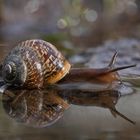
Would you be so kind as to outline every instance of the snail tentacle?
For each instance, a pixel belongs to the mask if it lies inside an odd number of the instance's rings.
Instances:
[[[135,125],[137,123],[131,120],[127,117],[118,111],[117,112],[116,108],[110,108],[111,112],[113,112],[121,117],[131,123]],[[113,116],[114,116],[114,115],[113,114]]]
[[[136,64],[131,64],[133,65],[122,66],[115,68],[112,69],[107,72],[113,72],[118,71],[129,68],[134,67],[136,67]]]
[[[112,68],[114,65],[115,64],[118,53],[119,52],[115,52],[108,66],[108,67]]]

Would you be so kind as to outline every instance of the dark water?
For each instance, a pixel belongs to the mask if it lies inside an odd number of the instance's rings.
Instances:
[[[21,90],[10,90],[5,92],[2,97],[3,102],[1,104],[1,114],[0,118],[1,128],[1,138],[10,139],[47,139],[108,139],[112,139],[121,138],[126,139],[139,138],[139,125],[140,121],[139,116],[140,113],[139,108],[139,94],[133,93],[128,90],[127,95],[123,95],[123,92],[116,89],[106,89],[102,87],[105,90],[101,90],[101,87],[95,90],[84,89],[78,88],[71,88],[62,87],[58,89],[54,87],[45,91],[41,91],[33,90],[35,91]],[[137,123],[135,125],[126,120],[115,113],[117,117],[116,118],[111,114],[110,110],[116,108],[119,112]],[[53,119],[53,114],[48,117],[44,115],[51,111],[56,115]],[[58,121],[56,121],[58,116],[60,117]],[[51,117],[53,121],[49,121]]]
[[[48,139],[51,140],[56,139],[60,140],[65,139],[78,139],[82,140],[99,139],[105,140],[128,139],[140,139],[140,108],[139,110],[140,103],[140,99],[139,88],[132,85],[126,84],[129,86],[121,86],[117,84],[117,86],[109,88],[105,85],[89,85],[85,83],[85,84],[74,85],[70,86],[65,86],[54,88],[50,88],[43,91],[31,91],[21,90],[23,91],[15,90],[17,91],[10,90],[1,96],[0,112],[0,139],[21,140],[37,140],[41,139],[44,140]],[[114,112],[114,108],[132,121],[136,122],[135,125],[125,119]],[[3,48],[6,51],[1,53],[1,60],[9,50]],[[48,116],[46,115],[49,111],[53,113]],[[94,65],[90,60],[87,64]],[[106,57],[111,55],[106,53]],[[116,119],[113,114],[117,116]],[[44,110],[47,113],[43,113]],[[132,57],[129,55],[130,59]],[[113,110],[111,114],[111,110]]]
[[[139,108],[140,102],[139,104],[140,95],[137,93],[132,93],[126,92],[129,94],[125,95],[116,89],[112,90],[108,89],[103,91],[98,89],[97,91],[86,89],[71,89],[62,88],[57,89],[53,88],[48,90],[43,91],[11,90],[5,92],[2,97],[3,102],[1,102],[1,113],[0,117],[1,129],[0,127],[1,133],[0,139],[5,139],[121,139],[139,139],[140,121],[139,117],[140,113]],[[135,125],[126,120],[122,117],[115,113],[117,117],[116,118],[111,114],[110,110],[116,108],[122,114],[136,123]],[[44,117],[50,110],[54,113],[56,113],[56,117],[54,119],[52,115]],[[58,121],[54,121],[57,120],[57,117],[61,117]],[[49,120],[51,117],[54,123]]]

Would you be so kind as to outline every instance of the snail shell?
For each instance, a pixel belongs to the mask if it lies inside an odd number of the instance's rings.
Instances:
[[[69,63],[57,49],[51,44],[45,41],[36,39],[37,40],[29,40],[19,43],[9,54],[6,58],[3,64],[2,71],[2,75],[5,82],[10,84],[11,85],[22,86],[30,88],[40,88],[45,86],[49,84],[55,83],[64,77],[69,71],[71,66]]]

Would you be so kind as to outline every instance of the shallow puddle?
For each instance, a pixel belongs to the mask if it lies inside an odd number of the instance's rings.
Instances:
[[[138,86],[136,88],[135,83],[139,83],[138,76],[139,63],[137,68],[130,69],[122,71],[121,76],[123,75],[124,81],[130,81],[131,84],[124,82],[124,85],[116,84],[110,86],[108,85],[100,85],[96,84],[82,83],[70,85],[63,85],[49,88],[43,91],[37,90],[30,91],[26,90],[7,90],[1,97],[2,103],[1,101],[0,108],[1,111],[0,116],[0,139],[8,139],[13,140],[17,139],[36,140],[40,139],[44,140],[48,139],[51,140],[56,139],[60,140],[65,139],[79,139],[83,140],[90,139],[109,139],[113,140],[118,139],[140,139],[140,108],[139,110],[140,102],[140,90]],[[131,43],[125,44],[126,39],[116,42],[111,42],[105,43],[105,47],[101,46],[93,49],[87,50],[87,56],[90,51],[91,60],[86,59],[86,66],[95,67],[105,66],[109,61],[112,55],[117,48],[111,48],[112,44],[114,43],[114,46],[120,46],[120,48],[122,44],[122,51],[119,49],[118,61],[116,66],[120,65],[138,63],[139,57],[139,47],[136,47],[140,42],[132,39]],[[125,53],[125,50],[123,50],[123,46],[129,45],[128,49],[130,53]],[[138,53],[133,54],[131,52],[132,50]],[[135,125],[133,124],[135,121]]]
[[[82,88],[82,84],[78,87],[71,85],[71,88],[67,88],[67,86],[63,85],[59,87],[54,87],[43,90],[35,90],[31,91],[27,90],[8,90],[2,95],[1,110],[0,120],[1,126],[1,138],[9,139],[40,139],[38,138],[45,139],[85,139],[114,139],[119,138],[126,139],[139,138],[140,119],[139,118],[140,112],[139,108],[140,104],[140,96],[138,92],[137,93],[129,87],[119,85],[118,87],[113,89],[105,88],[105,85],[99,86],[95,85],[94,89],[90,89],[91,85],[87,85]],[[123,117],[118,114],[119,111]],[[118,111],[116,114],[116,110]],[[135,125],[133,124],[135,121]]]

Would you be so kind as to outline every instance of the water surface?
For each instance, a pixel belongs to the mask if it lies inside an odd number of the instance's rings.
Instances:
[[[140,110],[139,108],[140,104],[140,100],[139,87],[135,87],[132,85],[124,83],[129,86],[122,86],[121,89],[117,89],[112,90],[118,93],[117,96],[112,96],[109,99],[108,96],[103,96],[102,101],[99,95],[95,91],[93,85],[86,85],[86,83],[82,85],[81,84],[74,86],[68,88],[69,100],[63,95],[64,102],[66,106],[62,112],[62,117],[57,121],[51,125],[44,127],[39,128],[33,125],[35,122],[31,125],[28,123],[21,122],[22,117],[16,120],[10,116],[6,112],[6,111],[1,100],[0,109],[1,110],[0,117],[0,139],[9,139],[13,140],[17,139],[36,140],[40,139],[44,140],[49,139],[49,140],[58,139],[62,140],[63,139],[122,139],[140,139]],[[113,107],[115,106],[117,110],[130,119],[137,123],[134,125],[117,115],[116,119],[110,111],[109,107]],[[84,90],[84,94],[78,96],[81,102],[76,102],[75,98],[70,98],[75,95],[73,90]],[[111,53],[105,53],[106,57],[103,56],[103,51],[102,54],[98,52],[98,57],[108,59],[112,54],[112,50]],[[1,60],[5,56],[8,51],[9,50],[4,48],[1,50],[5,50],[5,52],[1,52]],[[93,64],[93,59],[90,59],[86,65],[97,66]],[[84,102],[82,99],[88,98],[86,93],[90,95],[88,102]],[[105,87],[95,86],[98,90]],[[129,61],[132,62],[138,62],[138,55],[136,61]],[[102,66],[102,61],[99,61],[98,65],[101,64]],[[42,100],[43,100],[42,92],[40,95]],[[97,55],[93,58],[98,61],[98,59],[96,59]],[[10,95],[14,98],[14,93]],[[63,87],[63,88],[66,93],[65,86]],[[92,92],[94,96],[90,97]],[[54,108],[56,104],[52,104]],[[107,102],[109,106],[105,106]],[[2,94],[0,99],[3,99]],[[126,58],[127,54],[123,56]],[[132,58],[130,55],[127,57]],[[128,70],[127,72],[133,73]],[[123,65],[128,63],[122,63]],[[55,108],[56,110],[61,108]],[[32,114],[35,118],[34,114]],[[123,44],[125,43],[120,43]],[[94,55],[89,55],[92,56]],[[139,73],[134,73],[137,74]],[[78,93],[80,92],[75,92]],[[35,102],[36,104],[36,99]],[[23,102],[18,102],[21,103]]]

